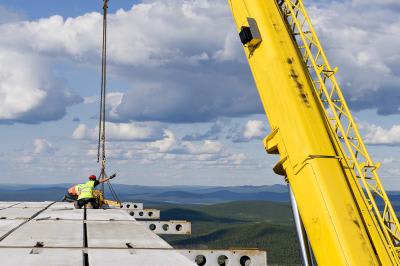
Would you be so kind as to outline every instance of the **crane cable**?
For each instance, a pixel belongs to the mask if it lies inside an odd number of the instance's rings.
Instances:
[[[106,178],[106,134],[105,130],[106,114],[106,84],[107,54],[107,22],[108,0],[103,0],[103,16],[102,51],[102,57],[101,80],[101,87],[100,104],[99,125],[98,144],[97,163],[100,163],[101,158],[101,169],[100,173],[99,178]],[[112,196],[117,202],[121,202],[118,197],[110,182],[106,181]],[[101,191],[102,191],[104,196],[104,183],[102,183]]]
[[[106,103],[106,74],[107,52],[107,18],[108,0],[104,0],[103,7],[103,28],[102,51],[102,58],[101,81],[101,86],[100,107],[99,124],[98,147],[97,162],[100,163],[100,152],[101,154],[101,172],[100,177],[105,174],[106,153],[105,146],[106,141],[105,132],[105,121],[106,109],[105,111]]]

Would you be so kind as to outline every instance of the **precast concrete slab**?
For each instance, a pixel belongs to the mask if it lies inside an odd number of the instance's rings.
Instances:
[[[11,202],[0,202],[0,209],[8,208],[14,206],[18,205],[19,204],[21,203],[19,202],[15,202],[9,201]]]
[[[130,222],[126,221],[115,221],[111,222],[107,221],[86,221],[87,229],[88,247],[93,248],[171,248],[171,246],[157,235],[153,233],[140,223],[135,221]]]
[[[0,219],[28,219],[30,218],[39,212],[43,210],[43,208],[19,208],[12,207],[8,208],[0,210]]]
[[[87,209],[86,212],[86,220],[91,221],[111,221],[115,220],[130,221],[134,221],[135,219],[131,216],[129,215],[128,211],[119,209]]]
[[[3,266],[57,266],[79,266],[83,265],[83,254],[82,250],[64,249],[43,249],[21,248],[0,248],[0,264]]]
[[[83,247],[83,221],[63,220],[31,220],[16,230],[0,242],[0,247],[32,247],[36,246],[53,247]]]
[[[49,206],[49,209],[75,209],[74,204],[75,203],[65,202],[57,202]]]
[[[104,266],[114,265],[123,266],[130,266],[134,265],[147,266],[154,266],[158,265],[167,266],[198,266],[196,264],[178,252],[172,249],[170,250],[145,249],[139,250],[133,249],[119,250],[121,249],[111,250],[102,250],[90,249],[88,252],[89,261],[89,265]]]
[[[191,223],[186,221],[140,221],[140,223],[144,225],[151,231],[157,234],[166,234],[185,235],[190,235],[191,233]]]
[[[142,210],[128,210],[129,215],[136,219],[148,219],[150,220],[155,219],[159,219],[160,217],[160,211],[156,209],[144,209]]]
[[[35,216],[35,220],[83,220],[84,216],[84,210],[82,209],[71,209],[73,208],[66,209],[50,208],[48,209],[47,209],[41,213],[36,217]]]
[[[124,202],[123,201],[121,209],[122,208],[123,209],[138,210],[142,210],[143,208],[143,203],[128,202]]]
[[[191,232],[190,222],[182,221],[135,221],[135,215],[146,219],[145,213],[152,212],[152,219],[159,215],[159,211],[150,209],[136,210],[123,208],[102,210],[88,209],[74,209],[70,203],[35,202],[31,203],[10,203],[20,205],[20,207],[9,206],[10,202],[3,202],[4,209],[0,209],[0,227],[0,265],[12,266],[17,265],[65,266],[74,265],[117,265],[121,266],[130,265],[150,266],[157,265],[169,266],[198,265],[221,265],[240,266],[245,265],[266,266],[266,252],[257,250],[176,250],[156,234],[180,232],[187,233]],[[143,211],[142,216],[139,211]],[[134,215],[129,214],[133,211]]]
[[[190,261],[195,261],[199,265],[205,265],[216,266],[220,265],[239,266],[267,266],[267,259],[265,251],[261,251],[257,249],[241,249],[219,250],[180,250],[176,250],[183,255],[190,259]]]
[[[19,226],[27,220],[0,220],[0,239],[2,239],[2,237],[11,231]]]
[[[15,208],[45,208],[49,206],[55,202],[53,201],[45,201],[43,202],[22,202],[14,206],[11,207]]]

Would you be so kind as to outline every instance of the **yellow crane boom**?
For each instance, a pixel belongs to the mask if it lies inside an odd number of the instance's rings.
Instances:
[[[347,105],[335,76],[337,69],[331,67],[301,0],[228,0],[262,102],[273,132],[263,142],[268,153],[280,155],[280,160],[274,168],[275,173],[285,176],[297,203],[299,214],[318,265],[400,265],[399,248],[400,226],[394,210],[379,178],[377,171],[379,164],[375,164],[370,157]]]

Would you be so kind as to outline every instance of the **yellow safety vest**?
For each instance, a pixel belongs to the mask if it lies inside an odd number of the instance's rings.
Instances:
[[[77,195],[79,195],[80,194],[82,189],[85,185],[86,184],[77,184],[79,185],[75,185],[77,186],[75,187]]]
[[[80,190],[78,200],[82,199],[93,198],[93,193],[95,181],[90,180],[81,186],[80,185]]]

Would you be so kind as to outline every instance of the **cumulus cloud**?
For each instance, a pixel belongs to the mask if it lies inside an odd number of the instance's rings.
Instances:
[[[223,150],[221,142],[209,140],[205,140],[203,143],[199,144],[188,143],[184,143],[184,145],[189,153],[192,154],[215,154],[219,153]]]
[[[164,133],[163,139],[159,140],[153,142],[148,144],[147,147],[151,150],[163,153],[175,151],[179,149],[180,149],[178,140],[177,139],[172,131],[168,130],[167,129]]]
[[[176,136],[170,129],[165,129],[163,138],[158,140],[143,144],[144,143],[121,141],[123,142],[109,142],[107,149],[107,157],[116,161],[116,163],[135,162],[143,164],[147,164],[157,162],[164,162],[173,165],[184,164],[198,167],[208,165],[240,165],[248,158],[242,153],[236,153],[226,149],[221,142],[212,140],[197,141],[193,142],[187,141],[183,141]],[[87,151],[87,155],[91,157],[97,156],[97,150],[92,144]]]
[[[243,52],[234,26],[231,14],[226,1],[196,0],[191,1],[175,0],[164,1],[156,0],[134,4],[130,10],[119,10],[113,14],[109,14],[109,35],[110,41],[108,49],[110,69],[113,73],[129,80],[132,86],[128,92],[118,96],[120,101],[109,110],[110,122],[126,122],[130,121],[199,122],[210,121],[219,116],[240,116],[263,111],[243,56]],[[58,15],[33,21],[23,21],[0,26],[3,35],[0,45],[55,58],[69,59],[75,62],[97,66],[100,54],[101,14],[93,12],[74,18],[64,18]],[[92,103],[94,99],[87,97],[84,103]]]
[[[11,123],[16,122],[35,123],[60,119],[66,114],[66,107],[80,102],[81,98],[65,89],[63,84],[57,80],[51,72],[49,67],[41,58],[34,55],[26,54],[6,49],[0,47],[0,123]]]
[[[220,142],[211,140],[206,140],[200,143],[195,143],[187,141],[183,141],[179,140],[171,130],[165,130],[164,137],[163,139],[152,142],[147,144],[147,148],[151,151],[163,153],[188,154],[194,155],[207,154],[216,154],[222,152],[222,145]]]
[[[157,121],[183,123],[212,121],[221,116],[234,117],[263,112],[260,101],[243,54],[228,5],[225,0],[195,0],[191,1],[177,0],[153,0],[134,4],[131,9],[118,11],[109,15],[109,38],[114,41],[109,43],[110,72],[130,82],[131,86],[127,92],[112,95],[113,105],[108,109],[110,121],[123,123],[133,121]],[[400,84],[400,59],[397,52],[400,42],[400,15],[395,0],[375,1],[317,1],[308,5],[314,23],[331,60],[341,69],[338,74],[342,85],[352,107],[357,110],[376,108],[379,114],[399,113],[400,94],[397,89]],[[57,15],[32,21],[18,21],[0,25],[3,38],[0,42],[0,47],[47,57],[69,59],[74,62],[97,66],[100,54],[101,14],[92,12],[73,18],[64,18]],[[23,108],[19,105],[6,109],[11,113],[3,113],[7,120],[19,120],[28,122],[53,120],[62,117],[65,112],[65,107],[78,101],[67,93],[43,88],[51,86],[44,80],[42,85],[26,89],[31,96]],[[86,98],[84,103],[91,103],[94,98]],[[49,107],[50,99],[57,102]],[[11,101],[14,94],[7,92]],[[355,16],[364,18],[355,20]]]
[[[231,51],[235,40],[230,40],[234,29],[230,12],[225,1],[219,0],[215,1],[203,0],[186,1],[178,0],[161,1],[157,0],[136,4],[129,10],[118,10],[115,14],[110,13],[108,17],[109,23],[109,38],[114,41],[109,46],[109,53],[110,63],[129,65],[164,65],[174,61],[192,64],[215,57],[223,59],[239,59],[241,55]],[[69,56],[78,61],[87,60],[97,60],[101,48],[99,38],[101,31],[102,15],[96,12],[91,12],[75,18],[64,18],[58,15],[33,21],[24,21],[12,24],[3,25],[1,29],[6,39],[4,43],[12,45],[16,44],[24,48],[50,55]],[[27,38],[31,42],[24,42]]]
[[[395,125],[388,129],[383,128],[383,127],[371,124],[363,124],[362,127],[365,131],[365,141],[367,144],[380,145],[400,145],[400,125]]]
[[[51,143],[45,139],[35,139],[34,141],[34,145],[35,147],[33,153],[37,155],[40,154],[49,154],[54,152],[55,150],[55,149]]]
[[[233,23],[229,9],[225,1],[154,1],[134,7],[131,11],[135,17],[142,17],[145,21],[150,18],[158,17],[151,25],[160,25],[151,30],[151,36],[138,30],[143,35],[143,39],[148,45],[147,49],[153,48],[157,55],[146,60],[146,64],[139,69],[133,67],[129,73],[135,82],[141,81],[136,87],[124,94],[120,105],[116,108],[113,116],[116,120],[125,121],[135,120],[142,121],[160,121],[178,123],[205,122],[221,116],[232,117],[261,112],[262,108],[256,91],[253,86],[247,65],[243,63],[243,54]],[[155,34],[157,43],[151,40]],[[185,27],[176,27],[176,25],[185,25]],[[158,35],[153,33],[163,31]],[[167,37],[164,32],[170,33]],[[175,36],[172,40],[169,36]]]
[[[259,120],[249,120],[246,124],[244,134],[243,132],[243,137],[247,139],[258,138],[263,137],[265,129],[265,126],[263,122]]]
[[[151,141],[162,138],[164,130],[162,126],[158,124],[129,123],[112,123],[106,122],[106,136],[107,140],[116,141]],[[74,131],[72,135],[72,139],[85,140],[98,140],[98,125],[94,128],[90,128],[85,124],[80,124]]]
[[[266,135],[266,127],[263,121],[257,120],[250,120],[248,121],[247,121],[246,125],[237,131],[231,136],[229,137],[231,138],[233,142],[248,142],[255,139],[263,139]]]
[[[164,160],[176,162],[180,162],[184,161],[190,163],[221,164],[225,165],[234,164],[241,164],[247,157],[242,153],[232,153],[224,148],[221,142],[213,140],[195,141],[196,142],[187,141],[183,141],[177,138],[173,132],[167,129],[165,132],[164,138],[148,144],[140,150],[146,161],[159,160],[163,159]]]
[[[112,120],[116,118],[118,119],[118,114],[116,108],[121,104],[122,100],[124,94],[121,92],[109,92],[111,93],[107,93],[106,100],[107,108],[109,116],[108,120],[109,119]]]

